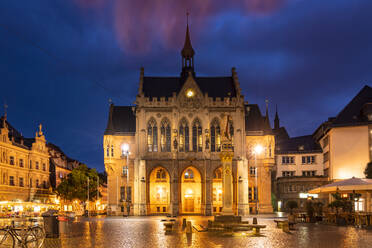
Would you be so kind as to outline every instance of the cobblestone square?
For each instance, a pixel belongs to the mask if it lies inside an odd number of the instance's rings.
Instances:
[[[194,231],[191,236],[182,231],[182,217],[176,218],[176,224],[174,230],[171,234],[165,234],[163,223],[160,221],[165,217],[107,217],[105,218],[84,218],[74,222],[60,222],[60,229],[61,235],[59,239],[47,239],[44,244],[44,248],[55,247],[72,248],[101,247],[149,247],[153,248],[162,247],[201,247],[205,248],[216,247],[273,247],[278,248],[301,247],[309,247],[313,248],[324,247],[330,248],[351,247],[371,247],[372,241],[372,230],[360,229],[353,227],[342,227],[320,224],[316,224],[300,223],[296,225],[296,229],[290,233],[284,233],[281,229],[277,229],[272,217],[263,217],[258,219],[259,224],[268,225],[261,232],[261,236],[254,236],[247,232],[243,232],[225,235]],[[201,224],[206,226],[208,219],[212,219],[212,217],[187,216],[186,218],[196,224]],[[247,218],[251,224],[252,218]]]

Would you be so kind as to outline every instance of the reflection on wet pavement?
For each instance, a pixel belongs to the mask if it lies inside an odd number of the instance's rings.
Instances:
[[[259,219],[259,224],[264,224],[268,227],[262,230],[261,236],[254,236],[247,234],[242,234],[230,236],[223,236],[219,234],[195,232],[188,236],[182,229],[182,218],[177,218],[176,224],[174,230],[171,234],[165,234],[163,224],[160,220],[165,217],[132,217],[128,218],[118,217],[107,217],[105,218],[83,218],[73,222],[60,222],[60,229],[61,234],[59,239],[47,239],[44,245],[45,248],[54,247],[66,248],[95,247],[149,247],[153,248],[164,247],[229,247],[233,248],[242,247],[274,247],[278,248],[301,247],[309,247],[313,248],[322,247],[371,247],[372,241],[372,230],[357,229],[353,227],[341,227],[318,224],[296,224],[296,230],[288,234],[276,228],[272,218]],[[194,223],[202,224],[206,226],[208,219],[213,219],[210,217],[200,217],[195,216],[186,218]]]

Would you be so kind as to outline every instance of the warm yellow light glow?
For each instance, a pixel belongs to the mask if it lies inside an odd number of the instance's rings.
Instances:
[[[254,153],[257,154],[261,154],[264,148],[259,144],[255,146],[254,149]]]
[[[157,192],[157,193],[162,194],[163,193],[162,188],[159,188]]]
[[[218,189],[217,191],[219,195],[220,194],[222,193],[222,189]]]
[[[193,193],[192,189],[187,189],[185,193],[185,198],[187,198],[192,197]]]
[[[194,91],[192,89],[188,89],[186,93],[186,96],[189,97],[189,98],[194,96]]]
[[[129,145],[126,143],[124,143],[124,145],[123,143],[121,147],[123,154],[127,154],[129,150]]]

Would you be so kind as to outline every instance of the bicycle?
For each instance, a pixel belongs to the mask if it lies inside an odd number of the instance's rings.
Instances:
[[[0,229],[0,247],[9,247],[16,248],[14,247],[31,248],[40,248],[44,242],[45,236],[45,232],[40,226],[36,225],[37,226],[31,226],[20,228],[16,228],[13,226],[7,226],[4,228]]]

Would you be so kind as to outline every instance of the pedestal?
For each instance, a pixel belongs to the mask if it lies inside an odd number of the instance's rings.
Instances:
[[[233,186],[232,167],[232,163],[233,153],[231,144],[225,143],[222,147],[222,151],[220,155],[221,160],[223,169],[222,173],[223,181],[223,186],[222,184],[223,192],[223,209],[221,213],[223,215],[234,215],[233,208]]]

